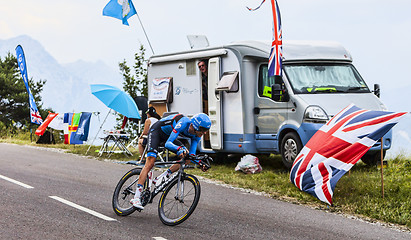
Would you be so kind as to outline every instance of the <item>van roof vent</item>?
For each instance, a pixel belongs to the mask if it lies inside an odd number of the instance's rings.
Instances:
[[[187,38],[189,42],[191,50],[192,49],[205,48],[209,46],[209,43],[207,37],[204,35],[187,35]]]

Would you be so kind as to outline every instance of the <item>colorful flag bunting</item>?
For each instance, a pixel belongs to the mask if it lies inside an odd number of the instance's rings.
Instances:
[[[83,144],[83,141],[80,140],[79,137],[76,136],[76,132],[77,132],[80,120],[81,114],[82,113],[71,113],[71,119],[69,119],[69,144]]]
[[[290,180],[298,188],[316,197],[320,200],[328,204],[332,205],[332,198],[334,189],[339,179],[380,139],[395,125],[406,112],[394,113],[396,112],[374,111],[361,109],[352,104],[336,115],[326,124],[319,129],[303,148],[294,162],[290,175]]]
[[[47,127],[50,123],[58,114],[59,113],[52,113],[50,111],[47,117],[43,123],[39,126],[35,132],[35,134],[39,136],[43,135]]]
[[[64,121],[63,123],[64,118],[64,114],[59,114],[50,122],[48,127],[52,128],[56,130],[64,130]]]
[[[63,122],[64,128],[63,132],[64,130],[64,144],[69,144],[69,123],[71,116],[70,118],[70,113],[64,113]]]
[[[78,130],[76,134],[80,135],[80,140],[85,141],[87,141],[89,133],[91,118],[92,113],[88,112],[83,112],[80,119],[79,126]]]
[[[106,16],[113,17],[122,20],[123,25],[129,25],[127,20],[136,13],[136,11],[133,4],[131,0],[112,0],[104,7],[103,11],[103,15]]]
[[[64,115],[63,122],[65,127],[64,132],[64,139],[65,139],[64,143],[67,144],[83,144],[85,140],[86,142],[88,137],[91,115],[92,113],[88,112],[84,112],[82,113],[65,113]]]

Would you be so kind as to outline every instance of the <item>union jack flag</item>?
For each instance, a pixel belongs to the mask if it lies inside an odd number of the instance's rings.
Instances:
[[[280,11],[277,2],[277,0],[271,0],[272,5],[273,17],[273,40],[271,46],[271,50],[269,58],[268,71],[268,75],[271,76],[281,76],[282,72],[282,32],[281,20]]]
[[[40,125],[44,122],[43,121],[40,114],[38,110],[36,111],[34,108],[30,107],[30,110],[31,122],[36,124]]]
[[[392,128],[407,112],[399,112],[401,113],[378,111],[373,111],[361,109],[351,104],[336,115],[326,124],[319,129],[303,148],[294,162],[290,175],[290,180],[295,186],[301,190],[311,194],[327,204],[332,205],[332,200],[333,192],[338,181],[368,150]]]
[[[268,72],[268,76],[281,76],[282,74],[282,33],[281,18],[280,11],[278,5],[277,0],[271,0],[272,9],[273,13],[273,39],[271,44],[271,48],[269,57]],[[258,7],[254,8],[245,7],[250,11],[254,11],[260,8],[265,1],[263,0]]]

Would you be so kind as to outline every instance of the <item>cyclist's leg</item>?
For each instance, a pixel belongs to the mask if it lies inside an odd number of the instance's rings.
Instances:
[[[147,155],[146,162],[140,174],[139,181],[138,179],[138,184],[143,185],[145,181],[149,171],[153,168],[158,152],[158,148],[160,143],[161,143],[162,138],[161,133],[162,133],[160,124],[154,124],[150,130],[148,134],[147,143]]]
[[[138,181],[137,184],[143,185],[146,179],[149,172],[153,167],[156,160],[156,157],[151,156],[147,156],[145,165],[144,166],[142,170]]]
[[[146,180],[148,174],[154,165],[156,159],[158,146],[160,142],[160,138],[159,131],[161,131],[160,126],[160,124],[158,128],[155,128],[156,123],[153,127],[155,129],[150,129],[150,131],[148,135],[147,149],[147,156],[145,164],[142,170],[141,171],[139,178],[137,182],[137,188],[135,192],[135,196],[134,197],[130,202],[133,206],[139,209],[143,210],[144,208],[141,203],[140,197],[143,190],[143,185]]]

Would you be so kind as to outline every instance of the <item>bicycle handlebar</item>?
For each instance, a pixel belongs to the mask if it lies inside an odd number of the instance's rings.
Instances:
[[[206,154],[199,154],[194,156],[190,155],[187,155],[182,159],[177,160],[173,161],[161,162],[157,162],[155,163],[156,167],[157,165],[176,164],[184,164],[186,159],[187,160],[195,161],[195,163],[204,165],[207,169],[211,168],[210,161],[213,161],[213,159],[209,156]]]

